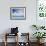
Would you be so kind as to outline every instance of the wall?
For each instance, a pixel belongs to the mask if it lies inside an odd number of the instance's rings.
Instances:
[[[31,37],[32,37],[32,32],[33,32],[31,28],[32,23],[33,24],[36,24],[36,0],[1,0],[0,3],[0,34],[2,34],[6,32],[10,32],[9,28],[13,27],[17,27],[15,26],[19,27],[19,32],[29,32]],[[10,7],[24,7],[22,6],[26,7],[26,20],[10,20]]]

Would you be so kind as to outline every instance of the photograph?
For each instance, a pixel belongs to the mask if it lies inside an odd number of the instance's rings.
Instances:
[[[10,19],[13,20],[25,20],[26,18],[26,7],[11,7],[10,10]]]

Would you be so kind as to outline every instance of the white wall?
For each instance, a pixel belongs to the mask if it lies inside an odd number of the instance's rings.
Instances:
[[[32,30],[30,26],[33,24],[36,24],[36,0],[0,0],[0,34],[2,34],[7,31],[8,32],[9,31],[10,32],[8,29],[12,27],[17,27],[15,26],[19,27],[19,31],[22,32],[29,32],[31,37],[32,35]],[[10,20],[10,7],[26,7],[26,20]]]

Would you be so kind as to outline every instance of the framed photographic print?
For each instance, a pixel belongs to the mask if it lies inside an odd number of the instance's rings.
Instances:
[[[26,7],[11,7],[10,10],[10,19],[13,20],[25,20],[26,18]]]

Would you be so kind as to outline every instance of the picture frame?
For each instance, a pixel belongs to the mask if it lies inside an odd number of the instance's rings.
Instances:
[[[10,20],[26,20],[26,7],[11,7],[10,10]]]

